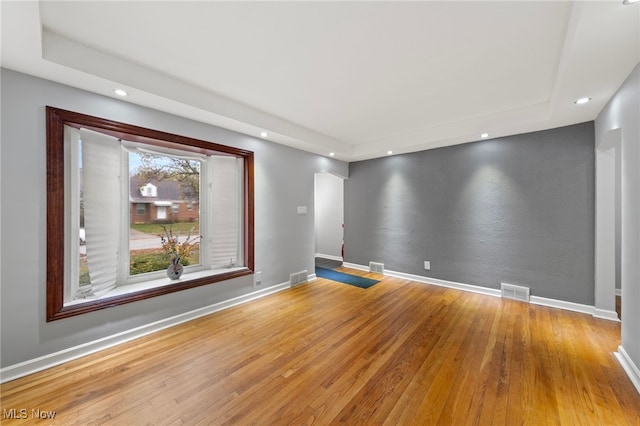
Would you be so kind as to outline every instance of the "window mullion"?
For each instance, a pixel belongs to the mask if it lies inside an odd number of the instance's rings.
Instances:
[[[130,273],[130,212],[130,208],[120,208],[119,226],[120,234],[118,248],[119,259],[116,285],[119,286],[126,284]],[[121,145],[120,178],[121,192],[121,206],[130,206],[129,169],[129,153]]]
[[[200,232],[200,262],[204,269],[212,269],[211,257],[210,253],[211,247],[210,234],[211,236],[211,193],[212,189],[210,167],[211,160],[208,156],[206,160],[201,161],[201,180],[200,201],[199,206],[200,210],[199,214]]]

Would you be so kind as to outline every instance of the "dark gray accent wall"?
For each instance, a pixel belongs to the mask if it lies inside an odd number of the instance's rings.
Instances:
[[[350,178],[345,181],[345,262],[368,265],[369,260],[384,263],[385,269],[490,288],[499,288],[501,282],[531,287],[532,295],[591,305],[594,301],[594,210],[595,184],[594,123],[590,122],[570,126],[408,154],[350,163]],[[424,270],[424,260],[431,261],[431,270]]]

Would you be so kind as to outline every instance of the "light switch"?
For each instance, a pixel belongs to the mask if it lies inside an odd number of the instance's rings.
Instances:
[[[297,214],[302,215],[307,214],[307,206],[297,206]]]

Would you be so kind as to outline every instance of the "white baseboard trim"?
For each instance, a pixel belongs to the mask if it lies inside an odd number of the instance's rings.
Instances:
[[[385,270],[385,275],[412,280],[417,282],[430,284],[487,295],[497,297],[501,297],[501,290],[461,283],[416,275],[393,271]],[[535,296],[530,296],[530,303],[588,314],[598,318],[614,321],[620,321],[616,312],[598,309],[593,306]],[[345,262],[344,261],[343,266],[364,271],[370,271],[367,266]]]
[[[501,297],[501,290],[472,285],[456,282],[433,278],[416,275],[393,271],[385,270],[385,275],[393,276],[399,278],[403,278],[422,283],[431,284],[444,287],[491,296],[496,297]]]
[[[325,259],[338,261],[342,262],[343,260],[344,259],[340,256],[331,255],[319,253],[315,253],[315,257],[319,257]]]
[[[615,311],[600,309],[594,307],[594,309],[593,316],[597,318],[619,322],[621,321],[616,311]]]
[[[639,394],[640,392],[640,369],[635,364],[621,344],[616,352],[614,354],[625,371],[635,387]]]
[[[356,264],[345,262],[343,262],[343,267],[347,267],[353,269],[360,270],[368,272],[369,271],[369,267],[367,266]]]
[[[615,290],[615,295],[618,296],[622,296],[622,290],[617,288]]]
[[[99,339],[13,365],[0,369],[0,383],[6,382],[56,366],[64,363],[147,335],[212,313],[255,300],[291,287],[287,282],[255,291],[245,295],[215,303],[211,305],[184,313]]]
[[[594,307],[592,306],[559,300],[555,299],[551,299],[538,296],[530,296],[530,303],[538,305],[557,308],[592,315],[594,314]]]
[[[406,279],[413,281],[445,287],[492,296],[497,297],[501,296],[500,290],[450,281],[434,278],[400,272],[392,271],[385,269],[384,274],[385,275]],[[369,271],[368,266],[354,264],[345,262],[342,266],[364,271]]]
[[[313,281],[317,279],[317,276],[314,272],[313,274],[309,274],[307,278],[308,283],[309,281]]]

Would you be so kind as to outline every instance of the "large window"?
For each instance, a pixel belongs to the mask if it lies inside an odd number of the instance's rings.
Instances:
[[[47,107],[48,208],[47,215],[47,321],[53,320],[253,273],[253,152]],[[177,280],[170,279],[167,273],[171,260],[161,239],[168,234],[176,238],[178,242],[191,241],[189,253],[179,259],[185,273]]]

